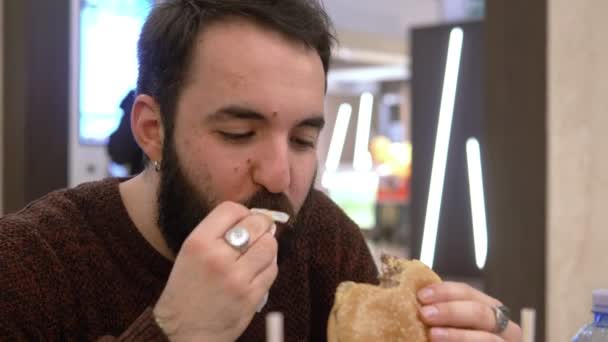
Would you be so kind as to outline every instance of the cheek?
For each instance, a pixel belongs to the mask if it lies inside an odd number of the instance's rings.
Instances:
[[[186,138],[180,141],[176,142],[178,156],[181,168],[193,186],[198,190],[219,201],[234,199],[234,195],[238,195],[238,185],[243,178],[243,174],[246,173],[246,162],[233,156],[227,156],[225,152],[219,146],[215,146],[213,140],[202,137],[200,139]]]
[[[196,143],[190,138],[184,138],[181,142],[177,141],[176,146],[178,155],[182,169],[194,180],[205,178],[205,174],[209,164],[209,160],[202,147],[203,144]],[[196,185],[199,182],[195,182]]]
[[[213,160],[202,161],[193,173],[197,179],[205,179],[209,180],[207,185],[209,190],[213,191],[218,198],[222,200],[234,200],[238,199],[242,190],[242,185],[245,181],[247,176],[247,168],[243,161],[235,161],[224,158],[220,158]]]
[[[292,187],[293,191],[292,195],[294,204],[299,208],[303,203],[307,196],[310,188],[314,181],[315,172],[317,167],[317,163],[316,158],[311,158],[310,160],[300,161],[292,170]]]

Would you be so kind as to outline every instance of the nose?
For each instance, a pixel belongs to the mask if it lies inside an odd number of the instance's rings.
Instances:
[[[267,190],[272,193],[282,193],[287,190],[291,182],[291,172],[289,156],[289,148],[287,140],[278,138],[269,141],[260,148],[254,157],[254,164],[252,170],[253,181]]]

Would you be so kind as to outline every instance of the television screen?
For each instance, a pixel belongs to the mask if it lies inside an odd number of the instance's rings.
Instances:
[[[110,134],[117,128],[121,118],[122,112],[119,106],[122,100],[130,90],[135,88],[138,68],[136,52],[137,41],[144,21],[150,10],[154,0],[82,0],[80,9],[79,32],[80,47],[79,52],[79,139],[82,144],[105,144]]]

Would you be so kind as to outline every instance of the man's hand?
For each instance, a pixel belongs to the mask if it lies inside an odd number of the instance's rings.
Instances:
[[[276,262],[277,250],[277,242],[271,231],[274,222],[266,215],[252,213],[244,206],[230,202],[224,202],[218,206],[197,226],[184,243],[177,257],[167,284],[154,309],[154,314],[160,326],[171,341],[233,341],[239,337],[249,324],[258,306],[276,278],[278,270]],[[251,236],[248,248],[242,253],[231,247],[224,239],[225,232],[235,226],[246,228]]]
[[[495,334],[496,324],[496,316],[493,308],[502,305],[499,301],[463,283],[445,282],[431,285],[419,291],[418,297],[423,306],[420,312],[423,319],[431,328],[430,333],[431,341],[468,341],[472,342],[479,341],[502,341],[517,342],[521,341],[522,335],[520,327],[513,322],[509,322],[505,330],[499,334]]]

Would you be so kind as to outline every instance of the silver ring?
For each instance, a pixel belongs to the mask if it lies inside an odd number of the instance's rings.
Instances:
[[[236,250],[242,253],[247,249],[250,239],[250,235],[247,229],[239,226],[235,226],[227,231],[224,235],[224,239],[227,243],[229,245]]]
[[[494,312],[496,320],[494,331],[495,334],[500,334],[505,331],[510,321],[510,312],[509,308],[503,305],[499,305],[501,306],[493,306],[492,308]]]

